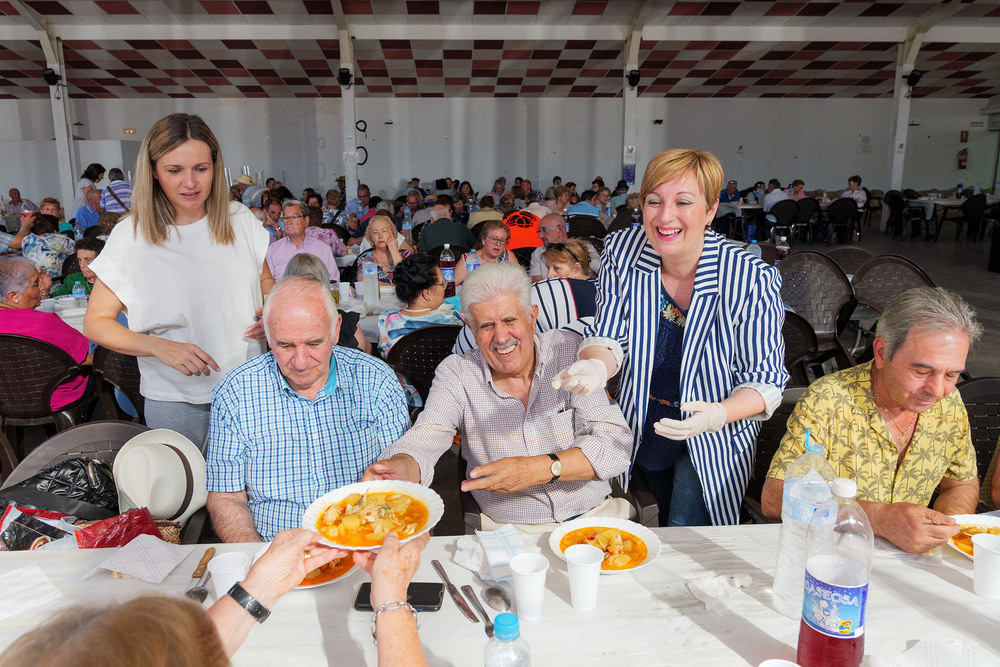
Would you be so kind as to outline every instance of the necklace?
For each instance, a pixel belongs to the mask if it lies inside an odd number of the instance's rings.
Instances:
[[[402,311],[400,312],[419,313],[429,312],[434,309],[428,308],[408,308],[400,310]]]
[[[882,404],[873,379],[872,384],[873,395],[877,408],[884,412],[894,427],[899,431],[900,435],[897,445],[897,449],[902,450],[908,439],[907,434],[914,425],[918,415],[915,413],[909,424],[906,427],[906,429],[901,429],[889,411]]]

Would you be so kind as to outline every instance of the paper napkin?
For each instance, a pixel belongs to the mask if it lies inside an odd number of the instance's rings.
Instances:
[[[940,640],[928,639],[919,641],[908,649],[896,655],[890,656],[871,656],[869,660],[872,667],[923,667],[933,665],[939,667],[983,667],[996,664],[993,660],[985,658],[959,640]]]
[[[38,565],[31,564],[7,573],[0,575],[0,619],[15,615],[32,608],[49,602],[63,596]]]
[[[483,581],[497,581],[512,580],[512,575],[509,566],[510,559],[521,553],[540,553],[541,549],[534,543],[534,536],[524,535],[508,524],[493,531],[477,531],[475,536],[462,536],[457,543],[456,563],[478,574]]]
[[[141,534],[126,545],[119,548],[113,555],[106,559],[83,578],[88,578],[103,569],[126,574],[157,584],[161,583],[176,566],[189,555],[194,547],[190,545],[173,545],[151,535]]]

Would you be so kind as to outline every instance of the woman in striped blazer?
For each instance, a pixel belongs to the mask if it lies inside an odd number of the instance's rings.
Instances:
[[[784,367],[783,317],[779,272],[710,231],[723,181],[723,170],[717,158],[708,152],[675,149],[662,152],[648,164],[642,183],[643,229],[627,229],[610,236],[603,251],[595,320],[581,346],[579,359],[554,382],[570,392],[587,393],[603,386],[621,369],[620,406],[634,432],[632,464],[641,468],[659,504],[661,525],[738,524],[740,504],[752,469],[755,440],[761,424],[779,404],[788,375]]]

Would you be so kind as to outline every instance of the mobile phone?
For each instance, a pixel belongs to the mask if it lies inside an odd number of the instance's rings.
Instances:
[[[408,587],[407,594],[407,602],[418,611],[439,611],[442,605],[445,588],[444,584],[439,582],[411,582]],[[371,590],[371,582],[365,582],[360,587],[354,602],[354,609],[358,611],[373,611],[370,600]]]

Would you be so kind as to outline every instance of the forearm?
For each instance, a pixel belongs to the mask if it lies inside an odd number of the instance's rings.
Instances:
[[[595,470],[589,459],[579,447],[572,447],[555,453],[564,467],[560,477],[560,481],[588,481],[597,478]],[[539,483],[547,483],[551,478],[551,469],[552,459],[547,455],[535,457],[540,467]]]
[[[935,502],[933,508],[937,511],[947,515],[966,514],[975,513],[979,498],[978,483],[974,485],[963,484],[942,490]]]
[[[763,397],[754,389],[744,387],[736,390],[727,398],[721,402],[727,413],[727,423],[730,423],[751,417],[764,411],[766,406]]]
[[[780,519],[782,510],[783,488],[784,480],[772,477],[768,477],[764,483],[761,495],[761,510],[766,518],[774,520]]]
[[[415,667],[427,665],[420,642],[416,624],[412,614],[404,608],[380,613],[376,625],[376,638],[378,642],[378,667]],[[398,601],[405,601],[405,593]]]
[[[223,542],[236,543],[263,542],[262,538],[256,530],[252,514],[249,508],[245,492],[232,494],[215,492],[210,492],[207,503],[214,530]]]
[[[84,334],[87,338],[101,346],[121,353],[133,356],[150,357],[156,355],[156,348],[159,340],[152,336],[131,331],[117,321],[116,317],[103,316],[98,313],[88,314],[84,322]]]
[[[872,527],[874,535],[878,537],[888,538],[891,533],[892,515],[890,509],[891,505],[887,504],[861,500],[857,500],[858,503],[868,517]]]
[[[614,354],[607,348],[600,345],[587,345],[580,350],[579,357],[580,360],[592,359],[600,361],[605,364],[607,371],[607,377],[611,378],[618,373],[619,366]]]
[[[231,658],[240,646],[256,623],[256,619],[228,595],[224,595],[211,606],[207,611],[218,633],[226,655]]]

